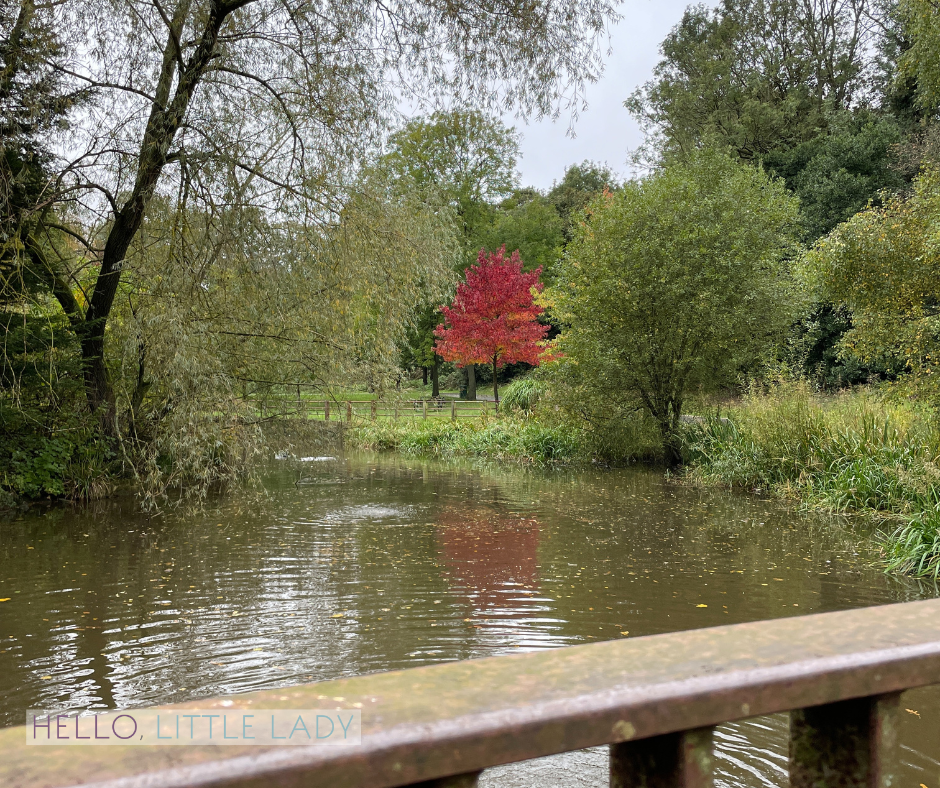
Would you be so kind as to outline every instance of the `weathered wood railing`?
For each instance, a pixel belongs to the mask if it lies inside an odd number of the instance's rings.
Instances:
[[[366,401],[322,400],[309,399],[291,400],[273,400],[267,403],[259,402],[258,409],[261,416],[291,416],[303,419],[349,422],[383,419],[446,419],[479,418],[497,413],[497,403],[483,400],[469,401],[446,398],[389,401],[372,400]]]
[[[700,788],[712,784],[711,728],[720,722],[791,710],[790,780],[794,788],[886,788],[899,783],[891,777],[899,696],[904,689],[940,683],[940,599],[889,606],[699,630],[517,655],[458,662],[184,704],[175,709],[362,708],[362,745],[346,747],[26,747],[25,728],[0,730],[0,784],[6,788],[40,788],[92,784],[114,788],[208,786],[320,788],[467,787],[488,767],[610,743],[610,785],[619,788]]]

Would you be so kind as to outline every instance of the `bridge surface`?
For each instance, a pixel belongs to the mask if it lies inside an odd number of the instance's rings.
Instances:
[[[940,599],[893,605],[751,623],[444,664],[187,703],[165,708],[185,713],[186,709],[362,708],[362,745],[345,747],[26,746],[26,728],[0,729],[0,786],[7,788],[61,788],[83,784],[114,788],[174,788],[216,786],[247,788],[391,788],[404,785],[471,786],[484,768],[611,743],[611,785],[617,788],[703,788],[712,784],[711,728],[722,722],[791,710],[790,775],[793,788],[888,788],[895,783],[892,774],[900,691],[940,682]]]

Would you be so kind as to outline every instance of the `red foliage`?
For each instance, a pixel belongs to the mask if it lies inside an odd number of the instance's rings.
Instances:
[[[458,366],[485,363],[500,367],[506,364],[523,362],[537,366],[544,349],[544,339],[549,327],[537,323],[537,318],[545,310],[533,302],[533,293],[542,291],[543,286],[539,281],[540,268],[524,274],[518,250],[506,259],[504,245],[499,251],[489,254],[481,248],[476,265],[467,269],[464,283],[459,283],[453,305],[441,308],[447,325],[441,323],[434,332],[438,339],[434,350],[445,360],[456,362]]]

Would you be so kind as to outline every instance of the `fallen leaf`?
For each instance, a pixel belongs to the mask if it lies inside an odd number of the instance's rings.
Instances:
[[[921,717],[920,713],[918,711],[911,709],[905,709],[905,711],[919,718]]]
[[[1,600],[0,598],[0,602],[3,602],[10,601],[11,598],[2,598]]]
[[[706,608],[709,606],[706,604],[700,604],[695,607],[699,608]]]

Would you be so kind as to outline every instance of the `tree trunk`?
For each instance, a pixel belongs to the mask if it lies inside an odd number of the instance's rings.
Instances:
[[[682,444],[679,429],[681,410],[681,403],[672,403],[667,407],[665,420],[660,420],[660,427],[664,452],[664,460],[668,467],[674,468],[682,464]]]
[[[422,382],[425,387],[428,383],[428,366],[421,366],[422,374]]]
[[[476,401],[477,397],[475,367],[475,365],[471,364],[466,367],[467,371],[467,400],[472,401]]]
[[[142,141],[134,187],[126,202],[116,213],[104,247],[100,268],[85,316],[81,345],[87,399],[90,407],[102,414],[102,425],[107,434],[114,434],[115,397],[104,360],[105,330],[119,285],[123,265],[128,249],[139,230],[166,163],[170,147],[184,119],[196,89],[213,57],[220,29],[234,6],[213,4],[196,50],[179,77],[172,99],[169,94],[177,68],[176,43],[183,28],[190,2],[182,2],[178,6],[171,24],[164,52],[162,68]]]
[[[497,357],[498,356],[494,355],[493,360],[493,375],[494,397],[495,402],[498,407],[499,401],[498,391],[497,368]]]
[[[439,381],[439,358],[435,355],[431,371],[432,392],[431,394],[432,398],[437,398],[440,396]]]

